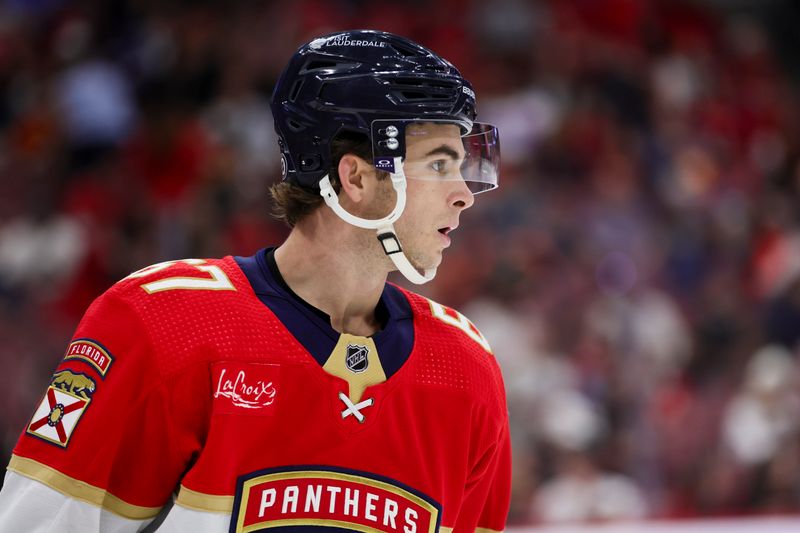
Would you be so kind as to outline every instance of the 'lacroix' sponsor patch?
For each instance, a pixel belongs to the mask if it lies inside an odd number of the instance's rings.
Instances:
[[[114,361],[113,357],[106,348],[96,341],[88,339],[79,339],[70,343],[66,351],[64,358],[66,360],[80,360],[86,362],[97,370],[103,378],[106,374]]]
[[[265,470],[240,477],[238,481],[230,532],[245,533],[267,529],[280,531],[298,526],[315,526],[374,533],[433,533],[438,531],[441,507],[436,501],[416,490],[390,479],[363,472],[319,466],[299,466]]]
[[[245,363],[224,361],[214,364],[212,373],[213,397],[213,409],[215,413],[231,414],[274,415],[275,403],[279,395],[279,378],[280,366],[273,364]]]

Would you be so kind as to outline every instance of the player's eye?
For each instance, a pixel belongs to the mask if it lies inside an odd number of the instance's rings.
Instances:
[[[431,166],[434,171],[440,174],[446,174],[448,171],[448,164],[447,160],[442,159],[436,160],[431,163]]]

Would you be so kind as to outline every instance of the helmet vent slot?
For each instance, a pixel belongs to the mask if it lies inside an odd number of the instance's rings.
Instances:
[[[316,59],[310,59],[304,66],[301,70],[301,73],[305,73],[318,70],[334,68],[339,64],[335,61]]]
[[[417,57],[427,55],[420,51],[409,47],[405,47],[397,43],[392,43],[390,46],[400,55],[406,57]]]
[[[303,85],[304,79],[300,78],[296,80],[291,89],[289,99],[291,102],[295,101]]]
[[[427,77],[425,78],[395,78],[390,80],[394,85],[405,87],[426,87],[445,89],[451,90],[455,88],[457,84],[447,81],[443,81],[432,79]]]
[[[450,96],[446,94],[440,94],[427,92],[408,90],[402,90],[397,92],[404,101],[421,101],[444,100],[450,100]]]
[[[306,128],[304,125],[292,119],[288,119],[290,120],[287,120],[287,124],[292,132],[297,133],[304,131]]]
[[[400,95],[401,94],[405,100],[423,100],[428,98],[427,94],[421,92],[409,91],[401,91]]]

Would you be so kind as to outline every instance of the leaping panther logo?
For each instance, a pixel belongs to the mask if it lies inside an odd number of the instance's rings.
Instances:
[[[75,373],[69,370],[64,370],[54,374],[51,383],[54,387],[87,399],[95,392],[96,386],[95,381],[83,374],[79,373]]]

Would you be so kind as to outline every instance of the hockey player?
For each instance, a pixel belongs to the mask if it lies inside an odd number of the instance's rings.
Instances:
[[[233,531],[487,532],[503,530],[509,503],[510,461],[508,422],[502,378],[486,340],[464,315],[385,281],[395,268],[415,284],[432,279],[463,211],[472,205],[476,193],[496,187],[499,158],[497,132],[492,126],[476,123],[474,90],[451,64],[416,43],[388,33],[364,30],[338,33],[313,40],[296,51],[278,82],[271,102],[282,155],[283,181],[271,189],[277,211],[293,228],[285,243],[250,256],[170,261],[139,270],[113,286],[89,308],[13,453],[0,497],[0,532],[186,530],[195,533]]]

